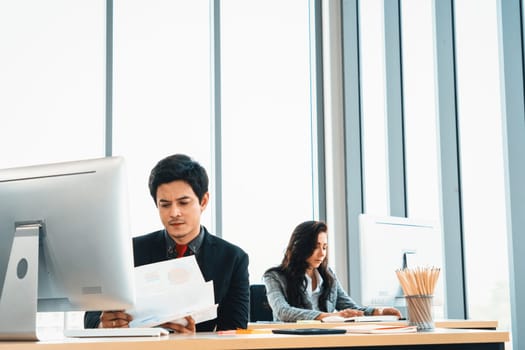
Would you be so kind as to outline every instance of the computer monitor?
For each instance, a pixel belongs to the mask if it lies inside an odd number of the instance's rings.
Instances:
[[[125,163],[121,156],[5,169],[0,170],[0,339],[36,339],[36,311],[108,310],[130,308],[134,302],[133,262],[132,241],[128,220],[128,205]]]
[[[400,310],[404,316],[407,316],[404,295],[395,271],[407,267],[412,268],[417,266],[428,267],[438,267],[442,269],[436,286],[433,300],[435,317],[443,317],[443,255],[441,231],[436,221],[387,216],[379,217],[363,214],[359,216],[360,242],[361,283],[361,301],[363,305],[378,306],[394,306]]]

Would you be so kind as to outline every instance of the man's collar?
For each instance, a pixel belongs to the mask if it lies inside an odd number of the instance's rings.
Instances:
[[[201,225],[199,234],[193,240],[188,243],[188,247],[192,250],[196,256],[201,247],[204,240],[204,227]]]
[[[201,225],[199,233],[193,240],[188,243],[188,246],[191,251],[196,255],[197,255],[204,240],[204,227]],[[176,257],[175,249],[176,243],[166,230],[164,228],[164,235],[166,242],[167,252],[168,256],[172,256],[174,253]]]

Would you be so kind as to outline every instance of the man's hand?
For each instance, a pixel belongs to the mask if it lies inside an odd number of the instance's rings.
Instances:
[[[191,334],[195,333],[196,329],[195,322],[191,316],[188,316],[184,318],[187,322],[187,324],[186,325],[182,325],[178,323],[168,322],[161,325],[159,326],[175,331],[173,332],[180,333]]]
[[[118,310],[116,311],[103,311],[100,318],[99,328],[122,328],[129,327],[129,323],[132,319],[132,316],[124,312],[124,310]]]

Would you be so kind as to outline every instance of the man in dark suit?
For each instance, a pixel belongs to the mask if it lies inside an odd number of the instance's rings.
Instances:
[[[158,209],[164,229],[134,238],[133,242],[135,267],[143,265],[194,254],[201,271],[206,281],[213,280],[215,301],[218,305],[216,319],[200,323],[196,325],[191,317],[187,317],[187,326],[173,323],[167,323],[161,326],[183,333],[192,333],[196,331],[228,330],[247,327],[249,308],[249,294],[248,255],[240,248],[208,232],[206,228],[200,224],[200,218],[209,201],[208,178],[205,169],[198,163],[186,155],[176,154],[163,159],[152,169],[149,180],[150,193]],[[86,328],[99,328],[127,327],[132,316],[122,311],[86,312],[84,322]]]

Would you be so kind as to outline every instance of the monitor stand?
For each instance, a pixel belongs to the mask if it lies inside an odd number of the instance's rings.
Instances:
[[[2,293],[0,297],[0,340],[38,340],[36,329],[38,272],[39,234],[41,223],[32,223],[18,226],[16,228],[4,281]]]

